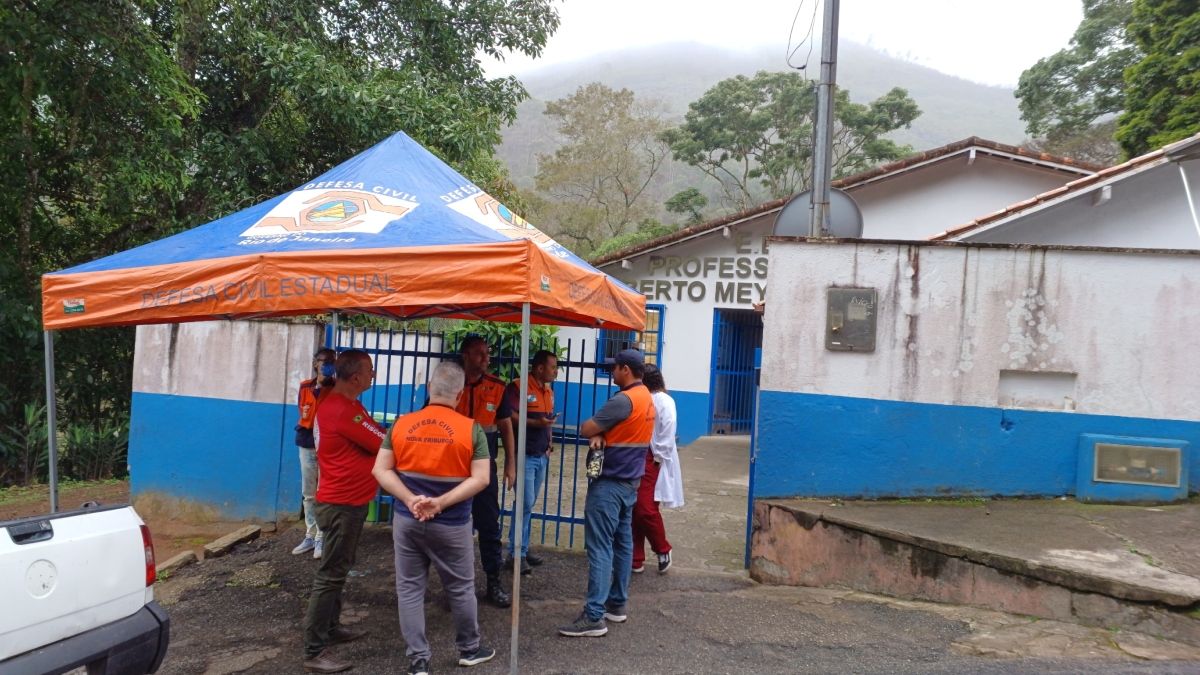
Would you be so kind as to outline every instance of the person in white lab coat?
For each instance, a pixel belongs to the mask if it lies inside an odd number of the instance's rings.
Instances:
[[[681,473],[675,440],[676,428],[676,409],[674,401],[667,392],[661,370],[648,363],[642,381],[651,392],[656,411],[656,420],[649,453],[647,453],[645,473],[641,480],[632,520],[634,553],[632,572],[639,573],[644,572],[645,544],[647,538],[658,560],[658,572],[665,573],[672,565],[671,546],[667,539],[659,507],[674,508],[684,505]]]

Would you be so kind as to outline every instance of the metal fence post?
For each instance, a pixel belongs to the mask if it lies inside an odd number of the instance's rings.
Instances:
[[[59,504],[58,495],[57,423],[56,416],[56,390],[54,344],[54,331],[47,329],[44,333],[45,359],[45,369],[47,425],[48,461],[50,505],[51,513],[57,513]]]
[[[523,500],[525,487],[525,475],[528,399],[527,392],[529,371],[530,303],[524,302],[522,309],[522,323],[519,367],[521,388],[519,402],[519,416],[516,460],[516,482],[514,516],[510,526],[513,543],[513,554],[512,630],[510,652],[510,675],[518,675],[518,649],[520,618],[521,553],[523,544]]]

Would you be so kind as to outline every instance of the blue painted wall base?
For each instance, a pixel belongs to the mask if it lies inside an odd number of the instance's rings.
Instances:
[[[294,441],[294,428],[298,420],[297,406],[219,399],[134,392],[132,402],[129,454],[132,498],[151,492],[210,506],[226,518],[270,521],[299,515],[302,497],[298,453]],[[681,446],[707,434],[708,393],[673,391],[679,415],[678,432]],[[616,388],[570,385],[569,399],[565,383],[555,384],[557,400],[569,403],[563,411],[572,427],[590,416]],[[383,409],[386,396],[388,409],[406,411],[413,400],[419,408],[424,398],[424,387],[377,386],[363,396],[366,406]]]
[[[710,395],[705,392],[672,391],[668,391],[676,403],[677,415],[677,433],[680,446],[688,444],[709,433],[709,415]]]
[[[1085,433],[1183,440],[1195,447],[1200,440],[1200,422],[901,402],[770,391],[761,391],[754,497],[816,497],[873,498],[964,495],[1048,497],[1075,493],[1080,436]],[[1196,492],[1200,453],[1191,453],[1189,490]]]
[[[132,402],[129,456],[132,497],[152,492],[213,507],[225,518],[275,521],[279,515],[298,515],[301,499],[298,451],[294,443],[294,427],[298,420],[297,406],[134,392]]]

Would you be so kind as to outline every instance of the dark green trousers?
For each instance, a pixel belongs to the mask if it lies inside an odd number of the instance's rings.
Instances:
[[[341,596],[348,574],[355,562],[358,543],[369,505],[351,506],[322,503],[318,501],[315,505],[315,514],[318,527],[323,534],[323,552],[320,567],[316,573],[306,616],[305,658],[313,658],[326,648],[330,631],[340,626]]]

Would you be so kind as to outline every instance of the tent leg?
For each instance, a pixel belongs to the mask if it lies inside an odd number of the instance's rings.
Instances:
[[[56,391],[54,345],[54,331],[46,330],[44,334],[45,356],[45,368],[47,424],[48,462],[50,505],[51,513],[58,513],[58,485],[56,409]]]
[[[514,515],[510,526],[514,543],[513,560],[512,629],[510,651],[510,675],[518,675],[518,647],[520,615],[521,553],[523,546],[523,501],[525,485],[525,453],[527,430],[528,397],[521,390],[518,428],[515,502]],[[530,303],[525,302],[522,309],[522,322],[520,356],[520,380],[522,389],[526,389],[528,385],[530,325]]]

